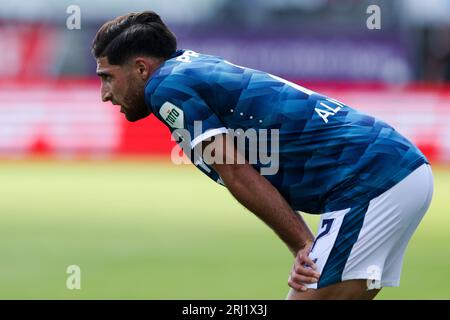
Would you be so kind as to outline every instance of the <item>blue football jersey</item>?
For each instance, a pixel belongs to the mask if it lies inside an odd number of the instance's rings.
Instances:
[[[268,73],[235,65],[219,57],[201,54],[188,50],[178,50],[173,56],[162,64],[148,80],[145,90],[146,103],[154,115],[162,121],[174,134],[180,128],[189,133],[189,146],[194,149],[201,142],[213,136],[235,130],[252,130],[276,133],[278,147],[272,151],[278,160],[276,172],[264,175],[283,196],[294,210],[317,214],[347,208],[366,203],[390,188],[422,164],[429,162],[416,146],[383,121],[358,111],[340,102]],[[209,164],[188,155],[199,169],[215,181],[221,183],[221,179]],[[256,135],[257,147],[273,144],[270,134]],[[255,169],[261,172],[270,165],[258,159],[251,163]],[[175,137],[178,143],[187,142],[181,137]],[[249,155],[251,146],[247,144],[244,149]],[[201,120],[201,128],[197,125]]]

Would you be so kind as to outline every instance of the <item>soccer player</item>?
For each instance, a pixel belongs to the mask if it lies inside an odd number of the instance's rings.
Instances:
[[[433,179],[429,163],[417,147],[386,123],[335,100],[264,72],[235,65],[221,58],[185,50],[178,50],[175,37],[155,12],[142,12],[121,16],[104,24],[96,34],[92,50],[97,62],[97,73],[101,78],[101,99],[118,105],[129,121],[136,121],[152,114],[165,124],[196,166],[213,180],[224,185],[238,201],[271,227],[292,252],[295,257],[288,283],[291,288],[287,299],[373,299],[383,286],[398,286],[405,248],[429,206],[433,191]],[[297,211],[321,215],[318,236],[314,236]],[[251,159],[253,154],[265,148],[277,159],[275,168],[261,157]],[[234,142],[240,134],[248,136],[244,146],[238,147]],[[215,161],[204,161],[207,149]],[[227,139],[233,131],[233,139]]]

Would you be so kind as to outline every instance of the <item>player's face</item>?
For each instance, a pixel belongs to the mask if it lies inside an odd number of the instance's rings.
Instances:
[[[101,78],[101,92],[102,102],[111,101],[113,105],[120,105],[120,113],[124,113],[127,120],[133,122],[146,117],[150,114],[150,109],[145,105],[144,92],[147,77],[142,77],[142,75],[134,63],[126,63],[122,65],[113,65],[109,64],[107,57],[102,57],[97,59],[97,73]]]

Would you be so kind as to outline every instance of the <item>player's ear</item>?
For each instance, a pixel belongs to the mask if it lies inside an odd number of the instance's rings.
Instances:
[[[134,68],[135,70],[142,79],[145,80],[149,77],[150,71],[150,66],[148,60],[145,59],[140,57],[136,57],[134,61]]]

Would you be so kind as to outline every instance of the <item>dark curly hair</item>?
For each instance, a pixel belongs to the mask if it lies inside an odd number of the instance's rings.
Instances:
[[[121,65],[126,62],[129,58],[139,55],[144,55],[163,59],[167,59],[177,50],[177,41],[175,36],[168,28],[161,19],[159,15],[151,11],[146,11],[139,13],[130,13],[116,18],[105,23],[98,31],[93,41],[92,48],[92,53],[95,58],[107,57],[110,64],[117,65]]]

